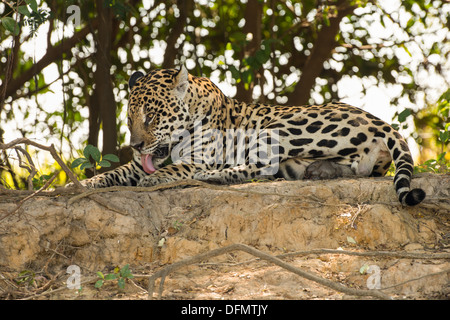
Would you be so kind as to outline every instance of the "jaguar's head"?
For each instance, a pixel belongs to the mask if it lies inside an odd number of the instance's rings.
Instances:
[[[141,72],[137,72],[133,73],[129,81],[130,96],[128,110],[128,125],[131,135],[130,144],[135,150],[135,156],[139,157],[143,167],[147,173],[152,173],[161,167],[164,161],[170,156],[172,134],[178,130],[186,129],[190,120],[189,107],[185,101],[189,86],[189,75],[185,67],[178,69],[166,69],[156,70],[145,75]]]

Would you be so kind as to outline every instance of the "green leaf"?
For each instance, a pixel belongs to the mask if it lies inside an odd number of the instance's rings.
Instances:
[[[92,168],[93,166],[94,165],[88,162],[84,162],[80,167],[80,170],[82,170],[86,168]]]
[[[102,272],[98,271],[97,274],[101,279],[105,279],[105,278]]]
[[[100,160],[102,161],[98,162],[98,164],[101,168],[102,167],[106,168],[111,167],[111,163],[109,161],[105,160]]]
[[[38,11],[37,6],[38,8],[37,1],[35,0],[26,0],[26,3],[29,5],[33,12],[38,13]]]
[[[2,24],[6,30],[10,31],[14,36],[17,36],[19,33],[19,26],[13,18],[9,17],[3,17],[2,20]]]
[[[262,65],[268,61],[270,57],[270,52],[268,55],[266,51],[260,50],[256,52],[255,56],[257,61]]]
[[[444,128],[446,131],[450,131],[450,123],[446,124]]]
[[[101,156],[101,154],[98,148],[92,145],[87,145],[83,151],[83,153],[86,159],[90,159],[90,155],[97,163],[100,162]]]
[[[409,109],[407,108],[398,115],[398,121],[402,123],[402,121],[403,123],[410,114],[411,116],[411,109]]]
[[[121,276],[124,276],[125,273],[129,272],[129,264],[127,264],[121,268],[120,271]]]
[[[450,133],[447,131],[440,131],[439,134],[439,140],[443,143],[447,142],[449,139]]]
[[[129,268],[129,264],[125,265],[120,271],[120,275],[125,278],[130,278],[128,279],[134,278],[134,277],[131,272]]]
[[[31,17],[31,13],[29,11],[27,6],[25,5],[21,5],[23,6],[19,6],[17,9],[19,13],[30,18]]]
[[[365,274],[366,272],[369,267],[369,266],[367,263],[363,265],[359,270],[360,274]]]
[[[95,288],[101,288],[103,286],[104,282],[103,280],[99,280],[95,283],[94,287],[95,285]]]
[[[442,152],[444,153],[439,154],[437,160],[439,162],[445,159],[446,152]]]
[[[247,35],[242,32],[238,31],[233,33],[229,36],[229,39],[230,41],[235,43],[237,42],[241,42],[245,41]]]
[[[105,276],[105,280],[114,280],[118,278],[119,276],[118,274],[114,273],[113,274],[109,274]]]
[[[444,100],[448,102],[449,100],[450,102],[450,89],[449,89],[441,95],[439,99],[439,101],[440,101]]]
[[[415,23],[415,18],[413,17],[414,18],[410,18],[407,23],[406,28],[406,29],[410,29]]]
[[[238,69],[233,65],[230,65],[228,68],[228,69],[231,73],[233,79],[237,80],[240,79],[240,73]]]
[[[125,278],[120,278],[118,281],[118,285],[120,289],[124,289],[125,287]]]
[[[86,159],[89,159],[90,155],[90,151],[93,146],[92,145],[88,145],[84,148],[83,152],[83,156],[84,155]]]
[[[107,160],[113,162],[119,162],[119,160],[120,162],[119,157],[115,156],[117,155],[111,154],[107,154],[102,157],[103,160]]]
[[[88,160],[84,158],[78,158],[76,159],[72,162],[71,167],[73,169],[79,166],[83,163],[88,162]]]

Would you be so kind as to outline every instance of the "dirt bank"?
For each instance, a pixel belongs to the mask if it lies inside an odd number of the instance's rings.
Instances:
[[[0,295],[4,298],[21,298],[38,294],[37,298],[146,298],[146,276],[168,264],[234,243],[242,243],[273,255],[315,249],[342,249],[359,252],[411,252],[427,254],[448,253],[450,230],[450,175],[423,174],[412,180],[413,187],[419,186],[427,192],[427,198],[423,204],[409,208],[402,207],[397,201],[391,179],[344,179],[329,181],[268,182],[252,183],[228,187],[195,187],[146,192],[122,191],[102,193],[95,195],[103,199],[102,204],[86,196],[71,203],[72,195],[53,197],[37,196],[25,201],[17,211],[0,222]],[[187,267],[170,276],[165,283],[163,298],[252,299],[308,299],[321,298],[342,299],[345,295],[309,281],[265,261],[241,263],[254,258],[247,253],[235,252],[212,259],[206,264]],[[368,257],[321,253],[288,256],[285,261],[305,270],[351,287],[367,289],[370,275],[367,271],[369,266],[377,266],[382,288],[393,287],[384,291],[394,297],[424,299],[449,298],[449,259],[415,259],[378,256]],[[63,288],[67,279],[66,269],[70,264],[79,266],[85,280],[99,271],[106,273],[112,268],[129,264],[135,279],[127,281],[127,288],[122,290],[113,285],[106,285],[99,290],[88,282],[81,291],[67,289],[54,294],[39,295],[51,288]],[[1,214],[12,212],[23,197],[0,194]],[[35,277],[34,285],[16,281],[20,271],[28,270]]]

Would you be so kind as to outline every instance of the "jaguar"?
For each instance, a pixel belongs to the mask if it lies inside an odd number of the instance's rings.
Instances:
[[[346,176],[384,176],[394,161],[396,170],[393,180],[397,197],[401,204],[411,206],[419,204],[426,196],[424,190],[410,188],[413,171],[413,160],[407,144],[402,136],[388,123],[363,110],[341,102],[332,102],[321,105],[290,106],[240,102],[227,96],[209,79],[190,75],[185,66],[173,69],[158,69],[145,74],[139,71],[133,73],[128,82],[130,93],[128,104],[128,126],[130,133],[130,145],[133,149],[133,159],[129,163],[81,182],[85,187],[96,188],[119,185],[134,186],[150,186],[185,179],[190,179],[227,184],[238,183],[262,177],[283,178],[287,180],[310,179],[328,179]]]

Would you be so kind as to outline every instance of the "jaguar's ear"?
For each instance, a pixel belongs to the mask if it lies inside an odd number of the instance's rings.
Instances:
[[[188,82],[189,75],[187,70],[184,65],[183,65],[175,76],[174,87],[174,89],[173,89],[175,93],[180,99],[184,99],[185,96],[189,87],[189,80]]]
[[[139,71],[135,71],[131,76],[128,83],[129,87],[129,90],[133,89],[132,88],[135,84],[138,79],[144,76],[145,75],[141,72]]]

